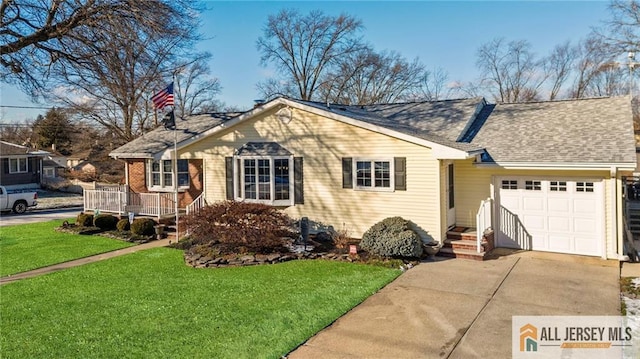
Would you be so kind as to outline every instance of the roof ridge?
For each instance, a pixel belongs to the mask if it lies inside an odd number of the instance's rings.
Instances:
[[[469,97],[449,99],[431,100],[422,100],[399,102],[391,102],[368,104],[363,105],[353,104],[334,103],[328,102],[329,106],[333,106],[340,107],[338,106],[359,107],[369,107],[373,106],[396,105],[421,104],[424,103],[450,102],[471,100],[475,101],[479,100],[483,98],[482,96],[477,96],[473,97]],[[307,100],[298,99],[294,98],[286,98],[289,100],[298,101],[304,103],[310,103],[322,105],[326,106],[327,102]]]
[[[586,101],[594,100],[617,99],[621,99],[629,96],[627,95],[620,95],[618,96],[598,96],[582,98],[557,99],[551,100],[543,100],[524,102],[496,102],[495,105],[524,105],[528,104],[551,103],[571,102]]]

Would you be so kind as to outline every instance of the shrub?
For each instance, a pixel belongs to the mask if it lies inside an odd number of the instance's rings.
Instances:
[[[409,227],[409,222],[400,217],[389,217],[377,223],[364,233],[360,246],[368,252],[385,257],[421,257],[423,250],[422,241],[418,234]]]
[[[80,213],[77,217],[76,220],[76,225],[78,226],[85,227],[89,227],[93,225],[93,215],[91,214]]]
[[[130,224],[128,218],[123,218],[118,221],[116,225],[116,229],[119,231],[128,231],[130,228]]]
[[[152,235],[156,232],[154,228],[156,224],[155,221],[149,218],[135,218],[130,225],[130,229],[133,234],[147,236]]]
[[[265,254],[280,251],[286,251],[287,238],[293,238],[295,234],[292,219],[274,207],[262,204],[228,201],[222,201],[205,207],[200,211],[185,218],[186,227],[191,237],[192,244],[198,246],[217,247],[221,254],[242,253],[258,253]]]
[[[102,230],[115,230],[118,220],[115,216],[108,214],[98,214],[100,215],[95,216],[93,221],[93,225],[96,227],[100,228]]]

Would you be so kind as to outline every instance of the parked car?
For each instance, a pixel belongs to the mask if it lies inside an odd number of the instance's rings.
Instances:
[[[14,213],[20,214],[25,213],[28,207],[33,207],[37,205],[37,192],[33,191],[25,192],[16,192],[12,193],[8,192],[4,186],[0,186],[0,211],[4,212],[13,210]]]

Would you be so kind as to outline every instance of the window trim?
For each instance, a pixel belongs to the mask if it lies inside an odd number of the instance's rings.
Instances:
[[[18,157],[14,158],[9,158],[9,174],[29,173],[29,162],[28,157]],[[20,162],[24,160],[25,166],[25,170],[20,170]],[[11,161],[16,161],[16,169],[14,172],[12,169]]]
[[[380,158],[362,157],[357,158],[352,158],[352,177],[353,189],[359,191],[386,192],[395,192],[395,167],[393,158]],[[375,162],[389,162],[389,187],[376,187],[375,184],[376,179],[375,176]],[[371,166],[371,186],[359,186],[357,180],[357,162],[370,162]]]
[[[171,168],[172,182],[177,180],[177,176],[173,174],[174,165],[172,159],[160,159],[156,160],[152,159],[146,160],[147,187],[149,191],[164,192],[176,191],[176,186],[172,184],[171,186],[164,186],[164,175],[168,173],[164,171],[164,161],[171,162]],[[178,159],[178,161],[187,161],[187,171],[178,172],[177,175],[186,173],[188,181],[187,180],[187,185],[178,186],[178,191],[184,191],[189,189],[191,185],[191,180],[189,172],[189,164],[188,159]],[[153,185],[153,173],[160,173],[160,181],[161,185]],[[153,171],[153,167],[152,167],[155,162],[159,163],[160,172]],[[176,169],[179,166],[175,166]]]
[[[233,169],[235,184],[233,187],[235,201],[242,201],[252,203],[260,203],[275,206],[290,206],[294,205],[295,198],[294,155],[284,156],[271,156],[237,155],[233,157]],[[270,181],[269,185],[270,191],[270,200],[245,198],[245,171],[244,160],[248,159],[255,160],[269,160],[269,171]],[[284,159],[288,161],[289,169],[289,199],[283,200],[275,200],[275,170],[274,161],[280,159]],[[257,171],[255,176],[258,177]]]

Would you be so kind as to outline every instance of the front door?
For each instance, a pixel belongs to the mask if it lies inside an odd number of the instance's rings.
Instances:
[[[454,165],[448,163],[446,173],[446,190],[447,212],[447,227],[449,228],[455,225],[456,221],[455,204],[454,177]]]

